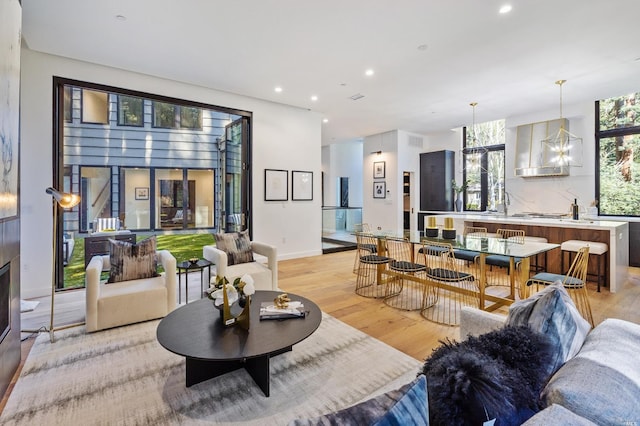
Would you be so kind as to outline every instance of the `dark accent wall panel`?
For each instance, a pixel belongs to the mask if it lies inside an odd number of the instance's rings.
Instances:
[[[455,155],[454,151],[445,150],[425,153],[420,153],[420,210],[425,211],[453,211],[454,194],[451,182],[454,178],[455,166]]]

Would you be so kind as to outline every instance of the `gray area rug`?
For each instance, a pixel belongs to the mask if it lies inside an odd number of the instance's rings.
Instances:
[[[325,314],[319,329],[307,339],[293,347],[293,351],[271,358],[271,396],[267,398],[243,369],[185,388],[185,359],[162,348],[156,340],[157,320],[85,335],[83,327],[56,332],[56,343],[50,344],[47,334],[41,334],[34,344],[0,419],[1,425],[126,425],[229,424],[283,425],[295,418],[312,417],[346,407],[374,395],[399,387],[415,378],[421,362]]]

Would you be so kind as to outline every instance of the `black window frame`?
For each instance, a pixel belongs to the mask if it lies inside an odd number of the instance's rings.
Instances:
[[[179,106],[174,103],[166,102],[164,101],[152,100],[152,114],[151,125],[153,128],[166,129],[179,129]],[[173,107],[173,125],[169,126],[162,124],[157,124],[156,119],[156,114],[158,109],[157,106],[158,104],[169,105]]]
[[[595,110],[595,168],[595,201],[598,216],[623,217],[640,217],[640,209],[637,215],[614,213],[607,213],[602,211],[600,203],[601,193],[601,171],[600,167],[601,147],[601,140],[604,139],[613,138],[636,135],[640,135],[640,125],[627,127],[616,127],[611,129],[603,130],[600,129],[600,99],[594,102]]]
[[[117,114],[117,126],[136,127],[144,127],[144,99],[139,97],[126,95],[122,94],[116,94]],[[140,101],[140,120],[139,124],[132,124],[124,121],[124,114],[122,102],[122,98],[136,99]]]
[[[203,116],[201,108],[184,106],[179,106],[179,128],[183,129],[194,130],[202,130]],[[197,111],[197,117],[196,122],[194,126],[189,126],[184,124],[185,120],[186,122],[184,115],[185,111]]]
[[[109,92],[104,91],[91,88],[80,88],[80,101],[81,123],[85,124],[96,125],[100,126],[109,125],[110,119],[109,115],[110,109]],[[101,92],[106,94],[106,121],[102,122],[98,121],[87,121],[85,118],[85,103],[84,105],[85,97],[85,91]]]
[[[467,207],[467,202],[463,203],[463,211],[478,211],[482,212],[487,210],[487,203],[489,190],[488,173],[489,164],[488,163],[488,153],[493,152],[502,151],[504,160],[506,161],[506,150],[505,152],[506,143],[502,144],[489,145],[485,146],[467,147],[467,127],[464,125],[462,134],[463,142],[462,156],[463,172],[463,182],[467,182],[467,170],[465,166],[467,155],[475,155],[480,154],[480,189],[480,203],[479,210],[469,210]],[[463,192],[463,200],[466,200],[467,196],[467,189],[465,188]],[[503,181],[506,181],[506,166],[505,169],[505,176],[503,176]],[[504,191],[506,197],[506,185]]]

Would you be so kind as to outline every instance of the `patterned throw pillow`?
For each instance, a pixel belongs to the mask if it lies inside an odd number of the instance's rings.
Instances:
[[[229,233],[215,233],[216,247],[226,253],[228,257],[228,266],[244,263],[253,262],[254,260],[253,253],[251,249],[250,241],[248,232],[246,229],[245,231]]]
[[[377,426],[400,425],[429,426],[429,412],[428,408],[426,379],[424,375],[420,375],[415,380],[397,389],[367,400],[339,411],[311,419],[299,419],[291,421],[287,426],[305,426],[344,425],[373,425]]]
[[[158,276],[157,269],[156,244],[156,237],[153,236],[135,244],[124,241],[110,239],[110,263],[111,265],[109,278],[107,282],[112,283],[153,277]]]
[[[558,281],[525,300],[517,301],[510,306],[509,313],[506,321],[506,325],[517,326],[527,325],[532,329],[549,337],[555,349],[555,358],[549,367],[550,373],[554,372],[567,361],[575,356],[582,346],[591,327],[589,323],[582,317],[571,298],[560,282]]]

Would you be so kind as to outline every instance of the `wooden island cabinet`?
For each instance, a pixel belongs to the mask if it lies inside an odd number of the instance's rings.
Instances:
[[[568,240],[578,240],[607,243],[608,275],[607,280],[609,291],[615,293],[624,283],[627,278],[629,262],[629,232],[628,223],[622,222],[591,220],[551,219],[529,219],[505,217],[477,216],[464,220],[465,226],[481,226],[486,227],[488,232],[494,232],[499,228],[519,229],[524,230],[526,235],[546,238],[548,242],[560,244]],[[567,271],[561,271],[561,249],[557,248],[549,252],[547,257],[548,265],[543,265],[548,272],[562,273]],[[597,265],[593,257],[589,263],[589,273],[597,274]],[[565,270],[569,265],[565,258]]]
[[[460,234],[466,226],[477,226],[486,227],[488,232],[493,233],[499,228],[518,229],[524,230],[526,235],[546,238],[548,242],[560,244],[568,240],[580,240],[606,243],[608,247],[607,257],[608,261],[608,290],[613,293],[621,289],[628,277],[629,257],[629,222],[588,219],[573,220],[569,219],[554,219],[504,216],[496,214],[463,214],[452,212],[421,211],[418,216],[424,223],[424,217],[438,214],[438,222],[442,222],[444,216],[453,217],[456,229]],[[558,248],[548,252],[547,260],[548,265],[541,264],[547,272],[561,273],[561,250]],[[594,274],[598,271],[595,259],[591,258],[589,265],[589,272]],[[565,257],[565,269],[569,268]]]

